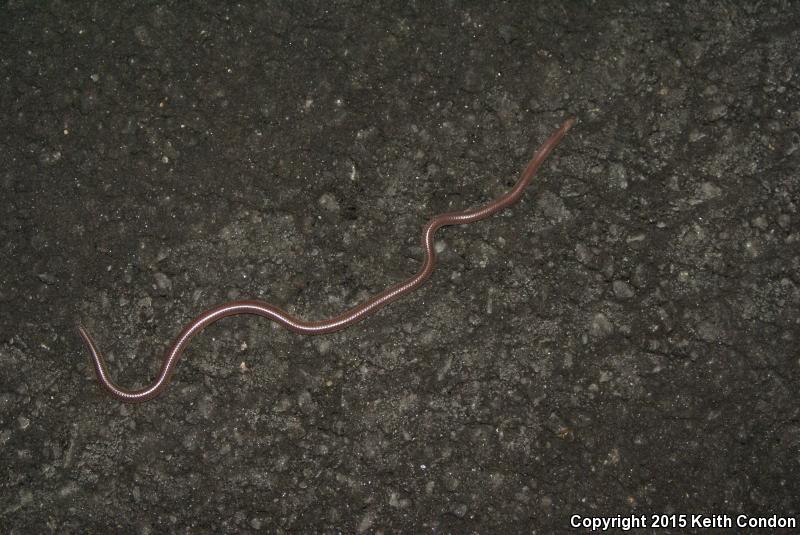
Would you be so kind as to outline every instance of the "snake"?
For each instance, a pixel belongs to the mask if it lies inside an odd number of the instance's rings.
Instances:
[[[568,131],[576,122],[575,118],[569,118],[548,137],[536,151],[515,184],[510,190],[491,201],[477,208],[435,215],[422,229],[422,242],[425,258],[416,274],[390,287],[357,305],[327,319],[309,321],[299,318],[272,304],[257,300],[237,300],[225,303],[205,311],[194,318],[185,326],[166,352],[161,368],[156,378],[147,386],[141,388],[127,389],[120,386],[110,377],[108,367],[94,339],[82,325],[77,326],[79,334],[88,349],[98,382],[113,398],[126,403],[142,403],[161,395],[169,385],[177,363],[190,341],[206,327],[226,317],[245,314],[261,316],[273,321],[290,331],[301,334],[318,335],[339,331],[365,319],[390,303],[416,290],[430,277],[436,267],[437,261],[434,239],[436,231],[442,227],[468,224],[487,218],[516,203],[542,164]]]

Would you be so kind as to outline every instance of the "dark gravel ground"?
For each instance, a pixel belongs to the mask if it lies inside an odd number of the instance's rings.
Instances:
[[[3,533],[568,533],[571,516],[694,514],[800,516],[800,313],[800,4],[791,2],[575,3],[303,2],[16,2],[0,7],[0,165],[2,254],[0,258],[0,523]],[[512,185],[534,148],[569,115],[579,120],[520,203],[491,220],[439,233],[440,267],[424,288],[343,332],[319,337],[297,336],[255,317],[230,318],[209,328],[191,344],[165,395],[144,405],[125,406],[100,391],[74,323],[82,320],[107,354],[113,376],[124,386],[144,385],[158,371],[165,346],[194,314],[233,298],[262,298],[307,318],[328,317],[416,271],[421,257],[419,229],[435,213],[479,205]],[[736,532],[688,527],[639,533]]]

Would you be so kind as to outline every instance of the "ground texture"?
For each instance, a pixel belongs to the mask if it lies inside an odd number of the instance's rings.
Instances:
[[[443,2],[44,2],[11,0],[0,9],[0,520],[3,533],[569,533],[571,517],[666,514],[800,515],[800,212],[800,5],[792,3]],[[229,318],[210,327],[191,343],[165,395],[144,405],[122,405],[100,390],[74,324],[83,322],[107,354],[113,378],[126,387],[144,386],[159,370],[164,349],[191,316],[236,297],[264,299],[311,320],[333,315],[415,272],[421,260],[420,229],[432,214],[480,205],[509,187],[541,140],[570,115],[579,120],[518,204],[490,220],[440,231],[438,270],[423,288],[346,331],[319,337],[297,336],[256,317]],[[702,532],[675,526],[655,533]]]

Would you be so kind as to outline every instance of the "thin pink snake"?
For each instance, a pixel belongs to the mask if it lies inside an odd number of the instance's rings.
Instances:
[[[323,334],[338,331],[362,320],[388,304],[413,291],[425,282],[431,276],[436,264],[436,254],[433,241],[436,230],[444,226],[466,224],[486,218],[517,202],[543,162],[575,122],[575,118],[568,118],[538,149],[517,182],[511,190],[480,208],[437,215],[431,219],[423,229],[422,242],[425,252],[425,260],[416,275],[387,289],[364,302],[329,319],[310,321],[300,319],[275,306],[265,302],[252,300],[231,301],[204,312],[189,322],[175,340],[167,352],[158,376],[150,385],[140,389],[128,390],[119,386],[110,378],[107,366],[96,344],[85,328],[79,325],[78,330],[90,352],[98,380],[114,398],[127,403],[141,403],[157,397],[166,389],[178,360],[191,339],[208,325],[228,316],[243,314],[251,314],[265,317],[278,323],[293,332],[305,334]]]

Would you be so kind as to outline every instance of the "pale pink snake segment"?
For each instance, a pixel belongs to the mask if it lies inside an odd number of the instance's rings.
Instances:
[[[109,376],[107,367],[99,350],[90,335],[81,325],[78,330],[90,352],[99,382],[118,400],[129,403],[137,403],[147,401],[161,394],[169,384],[170,378],[181,355],[191,338],[208,325],[228,316],[242,314],[251,314],[266,317],[297,333],[312,334],[323,334],[341,330],[363,319],[386,305],[419,287],[432,273],[437,262],[433,241],[436,230],[443,226],[465,224],[484,219],[517,202],[541,165],[575,122],[575,118],[568,118],[539,148],[512,189],[498,198],[479,208],[457,212],[444,213],[433,217],[423,229],[422,242],[425,253],[424,263],[418,272],[409,279],[391,287],[364,302],[329,319],[314,321],[302,320],[266,302],[250,300],[228,302],[204,312],[195,318],[185,327],[167,352],[158,376],[149,386],[135,390],[127,390],[118,386]]]

